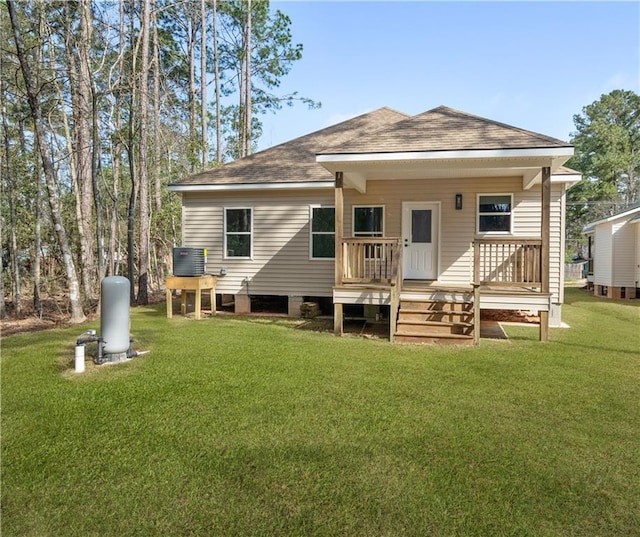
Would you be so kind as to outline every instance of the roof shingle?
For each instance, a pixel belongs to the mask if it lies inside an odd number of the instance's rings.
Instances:
[[[508,125],[443,106],[440,106],[426,112],[397,122],[375,133],[370,133],[344,143],[335,145],[322,151],[321,154],[349,154],[440,151],[510,149],[564,147],[572,147],[568,143],[554,138]]]
[[[572,147],[568,142],[442,106],[416,116],[412,116],[384,107],[243,158],[185,178],[175,184],[176,186],[195,185],[212,185],[325,182],[333,180],[333,175],[316,162],[316,154],[345,154],[511,149]]]
[[[316,162],[316,153],[323,148],[331,145],[343,143],[365,132],[372,132],[408,117],[407,115],[383,106],[379,109],[273,147],[212,169],[185,178],[176,184],[185,185],[289,183],[300,182],[320,182],[333,180],[333,175]]]

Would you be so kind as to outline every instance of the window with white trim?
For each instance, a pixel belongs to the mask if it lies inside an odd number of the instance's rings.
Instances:
[[[225,223],[224,246],[225,258],[251,258],[252,254],[252,208],[225,208]]]
[[[311,259],[326,259],[335,257],[335,207],[321,207],[317,206],[310,208],[311,212],[311,223],[310,227],[311,231],[311,250],[310,255]]]
[[[484,194],[478,196],[478,216],[477,225],[478,233],[487,233],[506,234],[512,232],[512,218],[513,198],[513,194]]]
[[[384,206],[373,206],[369,207],[361,206],[354,206],[352,223],[353,233],[353,237],[382,237],[384,234]]]

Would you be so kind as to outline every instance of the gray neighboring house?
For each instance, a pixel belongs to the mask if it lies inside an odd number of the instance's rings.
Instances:
[[[588,272],[587,277],[589,284],[593,287],[595,295],[618,299],[631,298],[640,298],[640,204],[620,211],[613,215],[588,224],[582,231],[588,236]]]
[[[286,296],[290,315],[299,315],[301,302],[323,298],[332,302],[336,333],[341,333],[345,309],[362,306],[368,316],[388,320],[391,340],[410,342],[474,343],[479,338],[480,309],[528,310],[541,313],[540,338],[547,340],[549,326],[560,326],[563,297],[565,191],[580,179],[579,173],[562,166],[573,154],[573,147],[564,141],[442,106],[413,117],[385,107],[182,180],[168,187],[182,196],[183,245],[208,248],[207,272],[218,276],[217,295],[232,298],[237,312],[250,312],[252,296]]]

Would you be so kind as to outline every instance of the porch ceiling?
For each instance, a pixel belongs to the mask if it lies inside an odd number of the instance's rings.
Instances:
[[[543,167],[550,167],[552,174],[569,159],[573,152],[572,148],[555,148],[547,151],[538,150],[502,151],[473,151],[417,153],[360,154],[356,155],[318,155],[317,160],[324,168],[333,173],[340,171],[344,174],[344,187],[357,189],[362,192],[366,191],[366,181],[371,180],[435,179],[458,178],[501,177],[522,177],[523,189],[528,189],[541,182],[541,171]]]

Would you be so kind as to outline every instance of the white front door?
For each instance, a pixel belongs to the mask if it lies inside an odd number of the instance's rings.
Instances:
[[[440,204],[434,202],[402,202],[402,232],[403,254],[403,279],[437,280],[438,264],[439,212]]]

